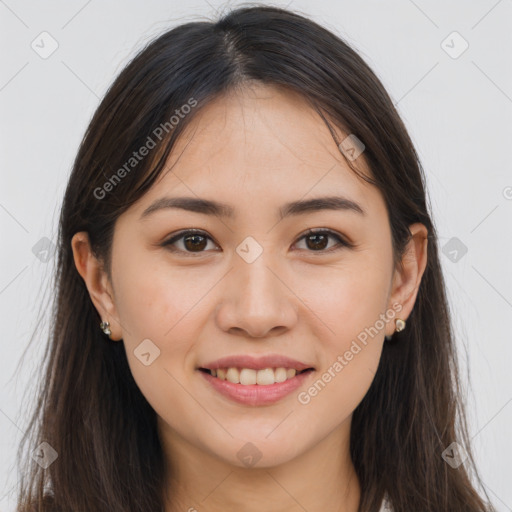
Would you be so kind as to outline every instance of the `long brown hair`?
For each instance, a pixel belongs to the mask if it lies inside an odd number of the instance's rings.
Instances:
[[[408,225],[421,221],[429,230],[428,261],[407,328],[384,344],[380,365],[370,389],[353,414],[350,444],[353,462],[362,486],[359,512],[376,512],[386,494],[395,512],[482,512],[492,507],[481,499],[471,481],[479,481],[472,459],[462,403],[453,335],[439,258],[436,232],[426,205],[425,181],[419,160],[405,128],[383,86],[361,57],[337,36],[303,16],[281,9],[262,6],[235,9],[215,22],[190,22],[166,32],[143,49],[118,76],[95,112],[80,147],[67,186],[60,216],[51,333],[45,356],[39,398],[20,450],[21,470],[18,510],[90,512],[163,511],[164,460],[156,426],[156,414],[143,396],[132,377],[122,343],[108,343],[99,328],[100,319],[74,263],[70,240],[77,231],[87,231],[95,254],[110,272],[111,245],[116,219],[144,194],[158,177],[178,136],[204,104],[251,79],[298,92],[314,107],[332,129],[332,123],[357,136],[365,145],[364,155],[373,175],[367,179],[380,189],[388,209],[395,259],[399,261],[410,235]],[[44,441],[59,455],[46,469],[30,459],[30,452]],[[445,462],[441,453],[455,441],[465,448],[470,458],[455,468]],[[150,137],[155,146],[143,160],[131,161],[134,152],[148,143]],[[177,109],[194,104],[176,125],[169,121]]]

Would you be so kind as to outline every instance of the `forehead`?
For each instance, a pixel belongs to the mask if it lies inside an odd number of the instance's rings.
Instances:
[[[195,114],[173,148],[163,173],[143,199],[141,207],[163,194],[205,197],[235,205],[235,210],[265,200],[278,204],[310,197],[341,194],[369,208],[372,202],[383,202],[378,189],[359,178],[346,162],[323,119],[300,95],[287,90],[260,84],[252,84],[225,94],[212,101]],[[362,157],[352,162],[362,174],[371,174]],[[338,133],[339,140],[343,140],[348,134],[333,126]]]

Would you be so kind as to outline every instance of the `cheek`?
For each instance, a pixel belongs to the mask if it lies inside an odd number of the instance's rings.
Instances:
[[[313,323],[313,316],[317,317],[316,324],[324,326],[317,334],[319,339],[334,349],[339,350],[346,350],[353,339],[366,329],[376,325],[379,331],[384,327],[379,320],[380,315],[385,312],[390,275],[382,270],[382,265],[377,265],[366,258],[360,258],[360,263],[348,263],[341,268],[322,269],[322,273],[317,272],[314,276],[300,276],[299,295],[309,309],[303,312],[310,317]]]
[[[200,300],[208,289],[210,277],[192,275],[185,270],[173,267],[168,263],[162,262],[144,261],[135,258],[118,266],[116,277],[116,307],[120,320],[128,333],[125,341],[135,342],[142,337],[147,337],[164,342],[176,332],[184,328],[182,320],[193,310],[200,309]]]
[[[319,326],[315,336],[319,343],[319,355],[322,362],[314,385],[304,390],[302,404],[310,401],[320,408],[328,404],[334,404],[333,417],[341,419],[350,411],[354,410],[368,390],[378,366],[382,349],[385,323],[381,316],[386,313],[387,297],[390,275],[385,270],[385,263],[376,261],[374,254],[368,251],[343,268],[330,269],[329,278],[318,279],[308,295],[305,288],[303,297],[307,295],[308,314],[312,325]]]
[[[340,359],[334,358],[318,374],[308,387],[301,391],[298,397],[299,407],[304,409],[309,418],[318,418],[327,430],[334,428],[349,418],[365,396],[373,380],[382,345],[381,343],[375,343],[364,348],[360,345],[359,352],[353,354],[350,361],[344,356],[345,352],[339,353]]]
[[[387,277],[375,272],[369,272],[365,274],[341,273],[338,280],[332,280],[322,295],[318,292],[316,305],[311,307],[322,321],[322,326],[329,325],[329,330],[324,327],[319,328],[316,338],[319,342],[319,356],[321,363],[314,381],[304,389],[298,399],[299,403],[309,409],[308,415],[321,415],[333,428],[337,423],[345,420],[354,410],[365,396],[372,382],[379,363],[383,345],[383,329],[385,324],[380,317],[385,314]]]
[[[142,392],[150,402],[157,399],[164,388],[168,394],[176,386],[175,393],[183,392],[175,379],[181,382],[192,363],[189,354],[193,349],[193,341],[199,338],[206,317],[203,308],[209,305],[205,293],[216,283],[211,271],[208,276],[191,273],[162,262],[143,260],[133,255],[132,259],[117,263],[115,275],[116,307],[123,331],[123,339],[128,360],[133,376]],[[149,352],[151,356],[139,357]],[[153,362],[146,366],[148,360]]]
[[[117,308],[124,334],[123,340],[130,370],[139,389],[158,414],[162,414],[169,410],[170,400],[173,405],[173,409],[179,416],[187,414],[190,403],[182,387],[186,370],[187,355],[190,349],[190,340],[196,337],[199,324],[190,313],[197,300],[196,296],[169,273],[152,271],[149,267],[142,266],[145,270],[141,272],[126,272],[125,277],[118,273],[118,295]]]

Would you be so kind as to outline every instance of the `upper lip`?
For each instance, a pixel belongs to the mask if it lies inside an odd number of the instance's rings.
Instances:
[[[201,368],[213,370],[213,369],[226,368],[245,368],[258,370],[268,368],[277,368],[282,367],[290,369],[296,369],[298,372],[309,368],[313,368],[313,366],[290,358],[286,356],[277,354],[268,354],[263,356],[255,357],[248,355],[236,355],[224,357],[200,366]]]

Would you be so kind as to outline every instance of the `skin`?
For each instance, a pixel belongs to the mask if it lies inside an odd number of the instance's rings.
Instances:
[[[361,180],[351,171],[321,118],[299,96],[267,86],[251,85],[217,99],[196,115],[171,154],[166,171],[147,193],[117,220],[113,241],[112,274],[109,278],[91,252],[87,232],[76,233],[72,241],[75,263],[103,320],[110,321],[113,340],[122,340],[135,381],[156,412],[169,471],[167,512],[200,510],[212,512],[223,510],[356,512],[360,497],[360,486],[348,453],[352,413],[368,390],[378,365],[385,334],[394,334],[396,317],[406,320],[412,310],[426,263],[427,229],[421,224],[410,225],[412,237],[400,266],[393,266],[390,226],[385,203],[379,190]],[[196,367],[229,354],[259,355],[272,352],[286,355],[315,367],[303,386],[275,404],[258,407],[238,404],[214,391]],[[393,304],[402,308],[307,405],[298,402],[298,393],[307,389],[346,352],[362,330],[375,324],[381,314],[393,309]],[[155,200],[164,197],[194,196],[225,202],[236,210],[233,219],[175,209],[160,210],[140,220],[141,213]],[[335,194],[349,198],[364,208],[365,216],[349,210],[319,210],[279,220],[279,207],[291,201]],[[178,253],[160,245],[174,233],[189,228],[201,229],[207,237],[198,252],[182,238],[173,244]],[[330,237],[320,249],[303,235],[308,228],[328,228],[349,240],[355,247],[340,247],[336,238]],[[150,339],[160,350],[160,356],[146,367],[133,353],[143,339]],[[238,255],[236,248],[249,235],[264,249],[261,255],[250,264]],[[236,454],[249,441],[263,456],[253,467],[246,467]],[[363,155],[353,162],[361,170],[368,172]]]

